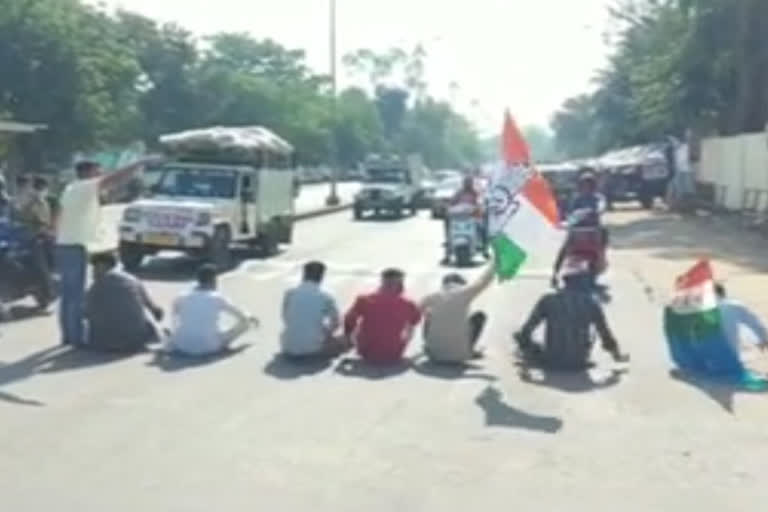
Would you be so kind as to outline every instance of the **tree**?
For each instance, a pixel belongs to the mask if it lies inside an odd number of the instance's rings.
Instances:
[[[597,89],[594,94],[569,100],[552,120],[559,145],[573,155],[583,152],[578,149],[589,146],[593,152],[614,146],[656,141],[668,135],[682,136],[687,129],[726,134],[762,130],[768,118],[768,3],[760,0],[744,0],[737,2],[726,0],[626,0],[615,4],[612,13],[619,31],[609,65],[596,76]]]
[[[21,139],[21,151],[28,165],[39,168],[42,164],[41,155],[43,147],[49,155],[60,158],[77,148],[127,140],[134,136],[139,128],[136,81],[141,71],[130,48],[120,45],[112,35],[116,30],[115,21],[101,12],[85,6],[74,0],[0,0],[0,67],[3,71],[0,86],[0,110],[19,120],[48,124],[49,128],[41,137]]]

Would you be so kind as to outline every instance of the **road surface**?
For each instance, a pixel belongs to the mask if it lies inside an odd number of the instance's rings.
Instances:
[[[589,375],[568,377],[533,373],[522,378],[510,349],[510,336],[548,284],[537,269],[509,284],[493,286],[477,303],[492,319],[482,340],[488,356],[465,372],[431,366],[418,357],[420,340],[412,344],[413,365],[386,371],[371,370],[352,361],[302,371],[273,359],[278,346],[280,294],[299,279],[300,265],[310,258],[324,260],[329,268],[327,286],[346,307],[357,293],[374,287],[381,268],[396,265],[406,270],[408,290],[415,298],[435,289],[445,269],[439,268],[441,225],[422,216],[393,222],[353,222],[348,211],[299,223],[295,245],[274,259],[247,261],[221,279],[222,290],[261,318],[262,328],[243,339],[251,346],[237,355],[200,365],[169,362],[149,354],[114,360],[90,357],[58,348],[54,318],[35,318],[4,326],[0,349],[0,467],[4,468],[0,486],[4,510],[149,511],[457,511],[478,510],[605,511],[692,510],[710,512],[753,510],[768,496],[764,475],[768,451],[768,409],[764,395],[743,395],[672,378],[661,333],[660,311],[642,280],[617,254],[609,277],[616,297],[609,316],[622,343],[634,359],[624,374],[598,353],[598,367]],[[159,261],[148,277],[150,290],[164,305],[188,285],[189,269],[175,261]]]

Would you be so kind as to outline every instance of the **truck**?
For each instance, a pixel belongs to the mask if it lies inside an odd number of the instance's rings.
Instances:
[[[240,246],[257,251],[266,258],[278,252],[280,244],[292,242],[295,191],[294,152],[291,145],[263,127],[217,127],[164,136],[159,140],[172,157],[157,170],[160,175],[147,196],[128,204],[119,224],[119,258],[127,271],[138,271],[145,258],[167,250],[185,253],[195,258],[211,262],[220,270],[227,269],[231,263],[233,247]]]
[[[666,149],[666,144],[653,144],[649,145],[632,147],[610,152],[598,159],[598,165],[602,179],[604,191],[610,210],[615,203],[638,201],[644,209],[651,209],[657,198],[665,198],[668,185],[672,177],[672,171],[665,153]]]
[[[355,197],[353,204],[353,216],[355,220],[362,220],[369,212],[378,217],[384,212],[388,212],[395,218],[402,218],[406,212],[410,215],[414,215],[418,212],[420,198],[423,193],[422,186],[423,181],[426,176],[426,169],[420,162],[418,157],[412,156],[405,160],[395,156],[382,157],[377,155],[371,155],[366,160],[363,167],[364,180],[361,189]]]

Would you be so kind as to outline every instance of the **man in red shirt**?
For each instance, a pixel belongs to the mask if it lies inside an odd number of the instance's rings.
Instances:
[[[404,285],[404,273],[397,269],[387,269],[382,274],[382,283],[379,289],[374,293],[358,296],[353,305],[344,317],[344,333],[349,339],[353,340],[362,359],[373,364],[393,364],[400,361],[414,329],[421,319],[421,311],[413,301],[403,297]]]

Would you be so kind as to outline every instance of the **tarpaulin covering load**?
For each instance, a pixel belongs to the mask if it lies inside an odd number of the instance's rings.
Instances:
[[[237,160],[248,161],[261,159],[265,153],[275,155],[289,156],[294,150],[292,145],[268,129],[260,126],[228,127],[217,126],[209,128],[192,130],[164,135],[159,138],[160,143],[166,151],[180,156],[211,155],[221,156],[226,160]]]

